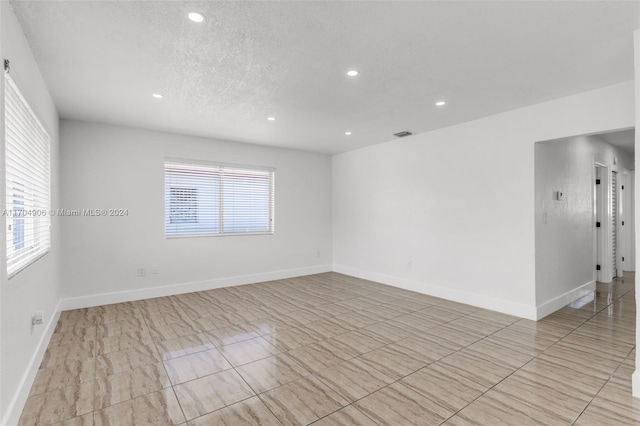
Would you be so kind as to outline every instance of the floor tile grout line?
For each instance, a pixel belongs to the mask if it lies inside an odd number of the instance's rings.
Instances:
[[[207,338],[214,347],[215,350],[222,356],[235,372],[248,387],[252,391],[253,395],[240,401],[237,401],[232,404],[226,405],[210,412],[204,414],[200,417],[207,415],[225,408],[227,407],[246,400],[257,396],[260,401],[279,422],[281,421],[279,419],[267,404],[260,398],[258,393],[254,390],[242,375],[236,368],[229,360],[222,351],[219,350],[211,340],[206,332],[204,332]],[[180,405],[186,420],[186,415],[184,414],[184,410],[181,403],[176,394],[176,398],[177,398]],[[184,313],[191,319],[191,317],[188,312]],[[194,420],[195,419],[188,419],[187,422]],[[212,374],[217,374],[216,372]],[[202,377],[207,377],[206,375]],[[223,371],[230,370],[228,369]],[[197,378],[196,380],[201,379]],[[163,364],[164,367],[164,361]],[[175,388],[174,391],[175,394]]]
[[[531,362],[538,358],[541,355],[571,334],[591,319],[593,318],[609,306],[610,304],[603,308],[599,311],[592,315],[587,319],[583,320],[579,325],[575,327],[570,331],[563,337],[555,342],[546,349],[536,355],[530,360],[517,369],[494,385],[489,388],[479,396],[456,412],[452,417],[456,415],[460,412],[465,408],[470,405],[476,400],[480,398],[485,394],[495,387],[500,383],[508,378],[512,375],[519,371]],[[629,290],[617,299],[616,300],[620,299],[631,290]],[[492,335],[496,333],[501,330],[499,330],[491,334]],[[538,410],[534,407],[528,406],[533,409]],[[597,393],[605,386],[603,385]],[[606,381],[608,382],[612,376]],[[507,326],[502,329],[509,327]],[[619,368],[619,366],[615,369]]]
[[[591,399],[583,409],[574,420],[570,425],[574,425],[580,418],[597,397],[602,391],[607,384],[611,381],[615,374],[622,365],[627,358],[633,351],[633,349],[629,351],[629,352],[623,361],[621,361],[613,372],[610,376]]]
[[[500,329],[482,338],[475,342],[471,343],[468,345],[449,355],[449,356],[454,354],[466,348],[474,343],[478,343],[477,342],[485,339],[485,338],[490,336],[498,332],[499,331],[504,329],[518,321],[516,321],[512,323],[508,325],[507,325]],[[545,352],[545,351],[564,339],[564,338],[561,339],[555,342],[550,346],[539,354],[535,356],[528,362],[518,369],[517,369],[512,373],[508,376],[503,379],[504,380],[512,374],[519,370],[519,369],[523,367],[533,360],[535,359],[540,355]],[[598,312],[594,314],[586,320],[576,327],[566,335],[565,336],[565,337],[572,333],[578,328],[582,325],[587,321],[592,318],[600,312],[599,310]],[[391,385],[392,384],[396,383],[401,380],[407,376],[405,376],[401,378],[375,391],[376,392],[383,388]],[[331,389],[335,391],[335,388],[332,387],[319,377],[317,378],[322,381],[325,385],[329,386]],[[496,386],[498,384],[496,384],[483,393],[481,396],[489,390]],[[466,317],[472,315],[472,313],[470,313],[460,318]],[[352,402],[349,404],[347,405],[352,405],[359,400],[355,400],[357,401]],[[444,324],[448,323],[449,322],[454,321],[456,320],[452,320],[445,323]],[[443,324],[440,324],[433,327],[434,328]],[[601,309],[601,311],[607,308],[605,307]],[[429,365],[438,361],[435,361],[431,363],[427,365]],[[356,358],[358,356],[351,358],[350,359]],[[442,358],[441,359],[447,358],[446,357],[446,356]],[[420,371],[421,369],[417,370],[415,371]],[[453,415],[457,414],[457,412],[453,414]],[[437,402],[433,401],[431,401],[435,403]],[[460,411],[462,410],[458,410],[458,412]],[[365,327],[360,327],[363,328]],[[327,367],[330,368],[332,367]],[[325,370],[320,370],[323,371]],[[445,408],[447,407],[442,407]],[[338,411],[340,410],[335,410]],[[416,312],[415,310],[414,312]],[[457,319],[459,319],[458,317]],[[381,320],[380,322],[382,322]],[[414,333],[413,335],[415,335]],[[327,338],[326,340],[328,340]],[[386,346],[388,346],[387,344]],[[411,374],[413,374],[412,372]],[[498,383],[500,383],[499,381]],[[439,403],[438,405],[440,405]],[[468,403],[467,405],[469,405]],[[329,413],[328,415],[330,415]],[[445,420],[446,422],[446,419]]]
[[[185,423],[188,421],[181,402],[177,394],[175,387],[167,369],[163,359],[162,360],[162,355],[155,340],[152,334],[152,341],[160,357],[160,362],[161,362],[171,389],[180,409],[184,419],[185,419]],[[144,323],[147,328],[151,328],[147,322],[147,319],[143,316],[142,318]]]
[[[410,390],[430,400],[430,401],[446,410],[452,411],[435,401],[428,396],[421,393],[399,382],[407,377],[420,371],[427,367],[440,361],[465,349],[474,344],[483,340],[491,335],[496,333],[512,325],[520,320],[513,321],[513,323],[506,325],[492,333],[457,350],[448,355],[444,356],[437,360],[433,361],[422,367],[389,383],[374,391],[352,402],[347,405],[352,405],[376,392],[380,391],[385,388],[397,383],[408,388]],[[448,324],[461,318],[465,318],[479,311],[479,309],[471,313],[462,315],[462,316],[434,326],[428,329],[436,328],[443,325]],[[390,345],[396,343],[396,341],[356,356],[343,361],[344,362],[357,358],[365,354]],[[337,393],[337,391],[319,377],[317,378],[328,386],[335,392]],[[457,414],[457,412],[453,412],[453,414],[443,420],[443,422],[447,421],[451,417]],[[345,407],[343,407],[333,412],[328,414],[322,418],[326,417]],[[415,333],[406,338],[417,336],[420,333]],[[384,373],[374,367],[371,367],[380,373],[384,375]],[[331,366],[317,372],[324,371],[334,366]],[[366,413],[362,413],[369,417]],[[335,364],[337,365],[342,364],[341,363]],[[319,418],[315,421],[321,420]],[[468,331],[472,332],[474,331],[470,330]]]
[[[494,388],[498,384],[509,377],[517,371],[523,368],[531,362],[559,343],[563,342],[577,330],[599,315],[610,307],[615,303],[622,300],[625,296],[633,291],[633,289],[626,290],[626,292],[619,296],[610,303],[604,306],[600,309],[595,311],[588,317],[581,318],[581,315],[575,315],[575,320],[580,322],[577,326],[572,329],[563,337],[553,342],[549,347],[537,354],[530,360],[500,381],[488,389],[483,394]],[[479,332],[470,328],[466,328],[463,326],[456,327],[463,332],[466,332],[482,335],[482,337],[474,342],[470,343],[467,345],[456,350],[450,354],[440,358],[440,359],[430,362],[427,366],[435,363],[456,353],[461,351],[478,342],[482,341],[500,331],[513,325],[519,321],[518,319],[510,324],[505,325],[501,328],[488,334],[484,334],[483,332]],[[355,331],[359,331],[364,329],[369,326],[388,321],[401,316],[409,315],[422,310],[426,309],[431,306],[440,306],[448,301],[440,301],[442,302],[434,304],[432,303],[427,304],[427,306],[420,309],[414,310],[408,313],[401,314],[390,318],[383,318],[371,324],[368,324],[360,327],[356,327],[352,330],[349,330],[344,333],[340,333],[320,340],[321,341],[330,340],[334,338],[339,335],[344,334]],[[465,313],[458,311],[453,310],[457,313],[461,315],[459,317],[442,323],[436,324],[424,330],[421,330],[417,332],[412,332],[408,338],[414,336],[419,336],[426,332],[429,330],[439,327],[462,318],[466,318],[471,316],[475,313],[484,310],[478,309],[469,313]],[[609,377],[605,383],[601,387],[596,394],[596,397],[608,382],[609,383],[613,377],[615,373],[631,354],[635,349],[635,344],[630,350],[626,357],[618,363],[618,365],[614,371]],[[365,354],[377,349],[388,346],[398,341],[394,341],[378,347],[367,352],[365,352],[347,359],[343,360],[336,365],[358,357]],[[356,309],[358,308],[351,308],[353,312],[359,312],[372,307],[373,306],[379,306],[385,304],[389,302],[381,302],[374,305],[364,308]],[[248,386],[248,384],[242,375],[237,371],[235,366],[230,363],[231,367],[238,373]],[[320,372],[332,367],[332,366],[326,368],[321,370],[316,371],[311,371],[311,374],[314,375]],[[157,351],[159,351],[157,339],[152,339]],[[408,375],[400,378],[386,386],[385,387],[398,382],[408,376]],[[97,361],[94,367],[94,382],[96,379]],[[94,359],[98,358],[97,357],[97,347],[94,347]],[[316,376],[321,382],[333,389],[333,388],[320,378]],[[604,316],[608,318],[615,321],[617,319],[608,315]],[[333,315],[331,316],[317,321],[329,318],[334,318],[340,315]],[[366,297],[368,296],[362,296],[360,297],[354,297],[350,299],[343,299],[348,300]],[[569,317],[574,316],[571,312],[566,313]],[[575,310],[577,312],[582,312],[580,309],[570,308]],[[186,315],[191,319],[191,317],[187,312],[183,310]],[[414,373],[423,369],[427,367],[423,367],[413,372]],[[143,315],[144,324],[147,325],[146,317],[145,319]],[[491,319],[483,319],[490,323],[491,323]],[[278,353],[286,353],[290,351],[281,351]],[[206,335],[208,340],[212,343],[208,335]],[[313,305],[311,308],[303,308],[306,309],[313,309]],[[248,323],[253,321],[247,321],[243,324]],[[403,298],[397,298],[394,300],[399,300]],[[220,349],[219,348],[214,345],[215,349]],[[94,395],[95,393],[95,382],[94,384]],[[347,406],[354,404],[352,402],[351,404],[347,404]],[[592,399],[592,402],[595,398],[595,395]],[[226,358],[223,354],[223,358],[227,359]],[[337,302],[330,302],[333,303],[339,303]],[[177,308],[181,308],[178,305]],[[383,389],[383,387],[377,390]],[[462,410],[458,410],[457,413]],[[371,394],[370,392],[367,396]],[[254,394],[256,393],[254,390]],[[259,336],[262,337],[263,335]],[[165,371],[166,373],[166,366]],[[164,366],[164,360],[163,363]],[[175,388],[174,391],[175,394]]]
[[[597,315],[601,311],[599,311],[590,317],[582,321],[579,325],[575,327],[570,331],[563,337],[535,356],[530,360],[495,384],[488,389],[479,396],[462,408],[455,413],[454,416],[463,410],[485,394],[494,388],[533,361],[550,349],[558,343],[562,341],[568,336],[574,332],[584,324],[591,319]],[[539,411],[539,410],[531,405],[524,403],[532,409]],[[604,385],[600,389],[596,394],[598,394]],[[510,398],[510,396],[504,395]],[[619,366],[615,369],[619,368]]]
[[[99,379],[104,379],[108,377],[113,376],[120,374],[132,372],[140,368],[142,368],[152,364],[148,363],[146,364],[142,364],[138,366],[127,371],[123,371],[111,374],[108,374],[103,377],[97,377],[97,371],[96,373],[96,381]],[[100,355],[103,356],[116,353],[121,352],[141,346],[149,346],[142,342],[141,344],[128,346],[123,349],[117,351],[113,351],[106,353]],[[97,364],[98,366],[97,359],[98,355],[96,352],[96,361],[95,365],[97,370]],[[138,396],[143,396],[156,391],[152,391]],[[148,327],[146,323],[141,316],[142,321],[145,322],[145,327]],[[102,325],[113,324],[111,323],[106,323]],[[120,403],[119,402],[111,405],[116,405]],[[125,400],[120,402],[127,402]],[[154,343],[153,341],[152,339],[152,343]],[[157,346],[156,349],[157,351]],[[135,398],[130,398],[133,399]],[[107,407],[102,407],[105,408]],[[99,410],[94,410],[97,411]]]
[[[480,395],[461,408],[448,418],[450,418],[456,415],[477,400],[493,389],[501,383],[523,368],[530,363],[535,360],[549,349],[554,346],[565,338],[572,333],[588,320],[584,320],[581,324],[574,328],[570,331],[562,338],[558,340],[552,344],[546,349],[542,351],[538,354],[532,357],[531,359],[521,366],[486,390]],[[534,410],[539,411],[538,409],[527,404],[524,404]],[[493,333],[488,336],[489,337],[498,332],[508,327],[507,325],[506,327]],[[596,315],[597,314],[593,314],[589,319]],[[445,422],[448,420],[446,418]]]
[[[259,396],[257,395],[253,395],[248,397],[247,397],[227,405],[225,405],[212,411],[202,414],[190,419],[187,419],[186,422],[187,423],[191,422],[217,412],[225,409],[226,408],[231,407],[234,405],[242,403],[248,400]],[[262,400],[259,401],[266,406],[267,405],[262,402]],[[274,415],[274,416],[279,422],[279,419]],[[269,409],[269,406],[265,408]]]
[[[447,421],[451,418],[455,416],[478,399],[485,395],[488,392],[500,383],[505,380],[513,374],[518,371],[531,360],[522,366],[516,369],[511,373],[492,386],[489,387],[478,396],[468,403],[461,408],[454,412],[452,415],[445,419],[443,421],[441,424]],[[478,341],[481,341],[511,326],[520,320],[514,321],[514,323],[507,325],[500,329],[488,335],[482,339]],[[458,352],[478,342],[474,342],[470,344],[456,352]],[[450,356],[454,354],[448,355]],[[535,357],[531,359],[535,359]],[[447,357],[443,357],[443,359]],[[481,385],[483,384],[477,383]]]
[[[98,383],[97,379],[98,359],[97,349],[98,343],[98,326],[97,321],[93,320],[96,327],[95,345],[94,350],[94,361],[93,384],[92,388],[93,392],[93,409],[92,414],[93,420],[95,423],[95,415],[97,404],[96,405],[97,395],[97,389]]]
[[[268,408],[271,413],[275,415],[271,410],[264,402],[260,396],[262,394],[267,392],[278,388],[279,387],[286,385],[286,384],[278,386],[278,387],[270,389],[270,390],[264,392],[258,393],[256,393],[253,389],[246,381],[242,375],[236,369],[234,365],[229,362],[229,363],[236,372],[250,388],[251,389],[255,392],[257,397],[258,396],[263,404]],[[387,321],[386,318],[385,320],[376,322],[372,324],[370,324],[364,327],[357,328],[353,330],[350,330],[344,333],[342,333],[326,338],[323,339],[317,342],[330,340],[338,335],[342,334],[346,334],[353,331],[359,330],[368,326],[371,325],[386,321]],[[316,376],[315,374],[325,370],[332,367],[333,366],[330,366],[326,368],[317,372],[315,372],[311,370],[308,372],[312,373],[310,374],[318,379],[323,383],[326,385],[326,384],[321,378]],[[457,320],[457,319],[465,317],[467,315],[462,315],[462,316],[444,323],[435,325],[432,327],[430,328],[435,328],[439,326],[447,323],[453,321]],[[349,358],[337,364],[336,365],[340,364],[340,363],[345,362],[358,357],[359,356],[364,354],[365,353],[358,355],[357,355],[351,358]],[[409,313],[407,314],[402,314],[392,318],[396,318],[400,316],[409,315]],[[423,309],[419,309],[419,310],[412,311],[411,313],[414,313],[419,311]],[[285,353],[289,352],[289,350],[287,351],[283,351],[279,353]],[[396,342],[392,342],[386,345],[380,347],[383,347]],[[185,311],[186,314],[191,318],[189,315],[189,313]],[[412,336],[417,334],[418,333],[413,333]],[[319,419],[317,419],[313,422],[320,420],[320,417]],[[337,316],[333,316],[330,318],[334,318]],[[405,376],[400,379],[397,380],[400,380],[407,376]],[[224,355],[221,351],[221,353],[224,358]],[[335,393],[335,391],[334,389],[330,387],[330,389],[334,390]],[[307,346],[309,345],[304,345],[301,347]],[[348,300],[352,300],[350,299],[345,299]],[[437,306],[435,305],[430,305],[433,306]],[[372,306],[376,306],[378,305],[374,305]],[[317,321],[321,321],[323,320],[319,320]],[[304,325],[306,324],[302,324],[300,325]],[[299,380],[301,379],[297,379],[295,380]],[[377,349],[381,348],[379,347],[380,348],[375,348]],[[343,406],[341,409],[344,408]],[[364,352],[367,353],[369,353],[368,352]],[[425,309],[427,308],[422,308]],[[476,312],[478,311],[473,311]],[[271,355],[274,356],[276,355]],[[260,360],[255,360],[258,361]],[[256,361],[251,361],[254,362]],[[193,379],[196,380],[198,379]],[[352,404],[347,404],[350,405]],[[216,411],[218,410],[213,410]],[[332,413],[328,414],[329,415]],[[316,341],[315,343],[317,343]],[[370,352],[372,351],[368,351]],[[244,363],[243,365],[245,365]],[[291,383],[290,381],[289,383]],[[395,383],[394,381],[393,383]],[[222,409],[221,407],[220,409]],[[336,411],[338,411],[337,409]],[[367,417],[369,417],[368,415]],[[324,418],[323,416],[322,418]],[[205,333],[206,335],[206,332]],[[208,338],[208,335],[207,336]],[[226,357],[225,358],[226,360]],[[304,368],[304,365],[303,366]],[[306,367],[305,368],[306,370]],[[277,416],[276,417],[277,419]]]
[[[461,314],[461,316],[451,320],[447,321],[443,323],[436,324],[432,327],[429,327],[428,331],[430,329],[436,328],[442,325],[447,324],[450,322],[455,321],[461,318],[464,318],[471,315],[476,312],[480,311],[480,309],[478,309],[468,314],[465,314],[461,312],[457,311],[455,312]],[[330,340],[337,336],[341,334],[346,334],[350,332],[357,331],[367,327],[371,325],[377,324],[381,322],[384,322],[390,320],[390,319],[384,319],[384,320],[372,323],[365,326],[363,327],[353,329],[355,330],[350,330],[344,333],[342,333],[325,338],[319,341],[321,341]],[[409,315],[416,312],[426,309],[430,306],[438,306],[438,304],[432,304],[434,305],[430,305],[422,309],[415,310],[409,313],[399,315],[391,318],[391,319],[395,318],[402,316]],[[369,352],[365,352],[365,353],[360,354],[342,361],[339,363],[334,365],[337,365],[343,362],[345,362],[358,357],[359,356]],[[315,374],[321,371],[323,371],[329,368],[333,367],[334,366],[330,366],[326,368],[317,372],[310,371],[311,375],[315,375],[313,376],[316,377]],[[152,339],[153,343],[157,350],[158,350],[157,341],[157,339],[153,338]],[[408,338],[412,336],[416,336],[426,331],[422,331],[418,333],[412,333],[412,335],[406,338]],[[149,327],[148,323],[147,325],[146,317],[145,319],[143,315],[143,320],[148,329]],[[377,349],[384,347],[397,342],[396,340],[396,342],[392,342],[386,345],[376,348]],[[183,310],[186,315],[191,319],[189,313]],[[243,379],[244,381],[244,377],[236,370],[236,371]],[[402,379],[407,376],[404,376],[399,379],[395,381],[403,380]],[[235,366],[234,366],[230,363],[229,363],[232,367],[235,371]],[[470,332],[474,332],[475,334],[475,331],[466,329]],[[502,328],[505,328],[509,326],[509,325],[506,326]],[[462,348],[458,350],[461,350],[465,348],[465,347]],[[221,353],[221,354],[224,358],[224,354]],[[163,368],[164,366],[164,359],[163,362]],[[331,317],[333,318],[337,317],[335,316]],[[176,386],[172,384],[172,388],[174,386]],[[165,373],[166,371],[166,366],[165,368]],[[317,378],[321,380],[318,376]],[[317,321],[321,321],[323,320],[319,320]],[[463,332],[466,330],[462,330]],[[280,353],[284,353],[286,352],[282,352]],[[198,379],[194,379],[192,380],[196,380]],[[324,381],[322,382],[326,384]],[[250,387],[252,390],[254,389]],[[127,401],[123,401],[121,402],[125,402]],[[446,302],[445,300],[443,303]],[[372,351],[375,350],[374,348]],[[185,356],[189,355],[187,354],[188,355],[183,355]],[[462,327],[463,329],[465,328],[463,327]],[[479,341],[483,339],[478,340]],[[214,344],[211,342],[210,342],[210,343]],[[392,384],[396,382],[391,383]],[[347,299],[350,300],[352,299]],[[433,361],[436,362],[438,361]],[[275,389],[278,387],[274,388]],[[175,388],[174,391],[175,393]],[[177,399],[177,394],[176,397]],[[182,410],[182,405],[181,408]],[[218,410],[213,410],[216,411]]]
[[[249,388],[255,394],[251,397],[258,397],[259,401],[265,406],[274,417],[275,418],[281,423],[280,420],[269,406],[264,402],[262,398],[260,398],[260,394],[255,390],[250,385],[244,377],[239,371],[237,371],[236,367],[227,360],[232,367],[236,373]],[[224,354],[222,354],[223,356],[224,358]],[[245,365],[247,364],[243,364],[241,365]],[[274,356],[276,355],[271,355]],[[267,358],[262,358],[265,359]]]

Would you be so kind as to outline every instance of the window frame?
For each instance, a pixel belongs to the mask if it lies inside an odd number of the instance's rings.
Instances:
[[[5,143],[3,152],[5,212],[13,212],[4,216],[5,235],[5,270],[9,280],[50,252],[52,245],[51,216],[52,190],[51,137],[35,112],[9,73],[5,71],[4,114],[5,120],[4,127]],[[10,129],[8,116],[12,113],[28,114],[26,123],[18,122],[16,128]],[[21,247],[16,249],[15,232],[17,222],[21,222],[22,236]],[[38,138],[26,146],[21,146],[16,142],[17,137]],[[28,174],[24,169],[32,166],[40,173],[35,176]],[[16,197],[16,184],[22,186],[23,197]],[[17,110],[9,111],[9,95],[13,98],[12,104],[16,106]],[[11,146],[20,148],[12,156],[8,155]],[[19,210],[25,213],[20,219],[16,214]],[[21,203],[14,202],[19,198],[23,199]],[[10,177],[10,169],[13,173],[20,172]],[[15,162],[9,168],[10,159]],[[15,178],[25,177],[21,182]],[[14,137],[9,137],[10,131]]]
[[[163,162],[164,190],[164,207],[165,211],[164,224],[164,235],[165,239],[220,237],[247,236],[275,235],[275,191],[276,171],[275,167],[214,162],[209,161],[179,158],[165,157]],[[167,164],[185,166],[206,167],[224,169],[254,171],[269,173],[269,231],[229,232],[223,232],[224,226],[223,202],[220,198],[222,195],[218,193],[218,209],[217,216],[220,229],[221,228],[220,232],[196,232],[180,234],[167,234],[167,224],[170,223],[168,215],[170,208],[167,198],[168,191],[167,174]],[[221,188],[223,184],[222,180],[219,184]],[[192,189],[196,189],[185,186],[183,188]],[[176,187],[182,185],[176,183]]]

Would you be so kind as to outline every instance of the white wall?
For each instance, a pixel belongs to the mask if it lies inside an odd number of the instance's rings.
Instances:
[[[535,144],[535,217],[536,277],[536,303],[541,316],[547,315],[595,288],[594,273],[594,191],[595,179],[594,162],[607,166],[610,172],[628,173],[634,166],[634,156],[610,145],[597,136],[580,136]],[[564,192],[564,200],[560,201],[553,199],[556,191]],[[626,222],[627,229],[631,229],[632,221],[632,217]],[[610,233],[610,227],[602,227]]]
[[[66,217],[62,219],[65,238],[63,245],[63,271],[65,307],[83,306],[193,290],[331,270],[331,162],[329,156],[304,152],[211,140],[143,130],[72,121],[61,120],[61,140],[63,205],[65,209],[116,208],[129,209],[128,217]],[[276,189],[275,234],[263,236],[234,236],[164,239],[164,157],[205,160],[226,163],[276,167]],[[139,266],[148,269],[145,277],[136,276]],[[153,268],[158,268],[158,274],[149,274]]]
[[[5,246],[0,244],[0,382],[0,424],[14,424],[31,385],[37,365],[48,341],[48,336],[57,319],[56,308],[59,299],[61,283],[60,274],[61,232],[59,220],[52,220],[52,247],[49,253],[7,281]],[[8,58],[11,63],[11,75],[51,137],[52,183],[52,206],[59,206],[59,173],[58,116],[54,105],[9,2],[1,2],[0,8],[1,22],[1,39],[2,58]],[[31,329],[31,314],[37,310],[44,311],[45,325]],[[0,210],[5,208],[4,186],[4,173],[0,173]],[[3,216],[0,220],[0,241],[6,241],[6,225]],[[0,117],[4,120],[4,102],[0,102]],[[2,145],[0,152],[4,153],[4,133],[2,125]],[[4,86],[3,77],[0,84]]]
[[[454,126],[333,156],[333,248],[335,270],[411,289],[530,318],[537,318],[535,267],[534,142],[625,128],[634,127],[634,104],[633,81],[612,86],[528,107]]]
[[[635,79],[635,121],[636,125],[635,140],[635,150],[636,154],[635,159],[636,170],[640,163],[640,123],[640,30],[634,31],[634,57]],[[640,208],[636,208],[640,199],[640,173],[635,173],[634,188],[636,205],[634,205],[635,225],[636,257],[635,261],[636,265],[640,265],[640,251],[637,246],[640,239]],[[634,397],[640,397],[640,369],[637,367],[640,366],[640,351],[636,350],[636,357],[635,361],[636,369],[633,374],[632,379],[632,391]],[[636,280],[636,347],[640,341],[640,299],[637,294],[640,294],[640,280]]]
[[[625,261],[619,262],[623,272],[630,271],[635,272],[635,212],[635,171],[630,172],[617,176],[626,187],[621,194],[623,198],[622,201],[625,204],[621,207],[625,210],[620,212],[624,215],[625,227],[621,228],[621,234],[620,249]]]

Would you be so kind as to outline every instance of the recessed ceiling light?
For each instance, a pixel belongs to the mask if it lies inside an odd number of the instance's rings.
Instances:
[[[437,106],[443,106],[447,103],[444,101],[439,101],[434,104]]]
[[[275,117],[268,117],[267,120],[271,121],[275,121]]]
[[[351,131],[347,131],[346,130],[345,135],[349,136],[353,133]]]
[[[351,77],[354,77],[358,75],[360,73],[356,70],[351,70],[347,72],[347,75]]]
[[[204,15],[200,13],[196,12],[192,12],[188,14],[188,17],[191,21],[199,23],[203,22],[205,19]]]
[[[152,93],[152,97],[159,99],[163,98],[163,95],[156,93],[154,93],[153,95]]]

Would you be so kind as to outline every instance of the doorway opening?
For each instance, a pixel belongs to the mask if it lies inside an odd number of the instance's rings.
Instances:
[[[586,135],[541,142],[535,145],[536,223],[536,295],[537,317],[541,318],[579,299],[588,304],[588,297],[594,298],[597,285],[606,293],[605,285],[612,283],[614,287],[635,270],[635,251],[633,210],[634,162],[633,142],[635,135],[634,128],[607,134]],[[592,308],[597,309],[602,305],[596,302]],[[628,141],[630,146],[622,145],[621,141]]]
[[[601,283],[610,283],[614,279],[623,277],[625,271],[631,272],[635,269],[633,259],[635,257],[632,240],[634,236],[632,212],[633,195],[631,190],[633,172],[626,170],[614,170],[609,166],[596,162],[595,167],[594,192],[594,258],[595,280]]]

